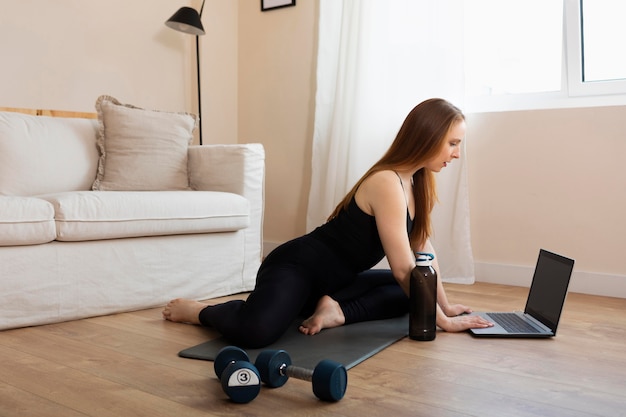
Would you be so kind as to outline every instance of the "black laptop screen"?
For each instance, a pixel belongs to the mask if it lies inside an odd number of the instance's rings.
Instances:
[[[541,249],[537,263],[525,310],[526,313],[530,314],[541,322],[555,332],[561,313],[563,304],[566,296],[569,283],[574,264],[574,260]]]

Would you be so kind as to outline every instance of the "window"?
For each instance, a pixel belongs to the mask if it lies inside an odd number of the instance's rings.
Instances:
[[[624,55],[622,42],[626,39],[626,26],[622,23],[626,12],[626,3],[622,0],[581,0],[582,7],[581,36],[583,54],[584,58],[582,68],[584,82],[608,81],[626,79],[626,53]]]
[[[626,2],[622,0],[470,0],[465,3],[465,60],[466,106],[469,111],[489,111],[539,108],[626,104],[626,55],[621,53],[620,40],[626,39],[626,27],[619,21],[626,13]]]
[[[621,44],[626,37],[626,29],[622,21],[626,11],[626,3],[622,0],[572,0],[567,6],[566,12],[567,26],[568,53],[568,63],[569,77],[568,82],[569,92],[571,96],[626,94],[626,56],[623,52]]]
[[[532,93],[561,90],[562,42],[563,27],[562,22],[563,11],[562,0],[470,0],[465,7],[465,64],[467,93],[471,95],[491,95]]]

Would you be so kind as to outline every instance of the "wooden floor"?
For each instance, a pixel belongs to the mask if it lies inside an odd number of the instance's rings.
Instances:
[[[474,339],[468,334],[439,334],[434,342],[417,342],[404,339],[350,370],[348,391],[342,401],[332,404],[320,402],[313,396],[309,383],[291,379],[283,388],[271,390],[265,387],[254,401],[245,405],[233,404],[227,400],[214,374],[211,362],[179,358],[176,352],[217,336],[212,331],[194,326],[170,323],[161,319],[160,309],[155,309],[51,325],[0,332],[0,416],[151,416],[224,416],[239,415],[262,416],[382,416],[615,416],[626,415],[626,299],[569,294],[557,336],[549,340]],[[523,309],[527,289],[479,283],[471,286],[446,285],[451,301],[465,303],[477,309]]]

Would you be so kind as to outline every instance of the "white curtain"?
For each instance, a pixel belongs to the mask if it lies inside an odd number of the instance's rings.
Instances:
[[[394,138],[404,118],[415,105],[430,97],[442,97],[463,108],[464,85],[463,68],[463,0],[320,0],[316,109],[313,145],[312,180],[307,217],[307,229],[311,230],[325,221],[330,212],[368,168],[380,158]],[[465,155],[437,175],[440,202],[434,210],[432,242],[437,252],[443,278],[447,281],[470,283],[475,279],[469,231],[469,213]]]

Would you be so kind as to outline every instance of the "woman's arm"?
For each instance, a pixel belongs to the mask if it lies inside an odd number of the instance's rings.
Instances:
[[[428,240],[421,251],[423,252],[432,253],[435,257],[433,261],[433,267],[437,274],[437,301],[446,316],[453,317],[466,313],[468,314],[472,312],[470,308],[461,304],[455,304],[451,305],[448,300],[442,281],[438,260],[435,250],[430,240]]]
[[[432,253],[435,257],[433,261],[433,267],[437,274],[437,306],[436,323],[439,327],[448,332],[458,332],[473,328],[482,328],[491,327],[493,324],[479,316],[459,316],[460,314],[471,313],[471,309],[461,304],[450,305],[448,301],[442,281],[436,254],[434,248],[429,239],[424,246],[422,252]]]
[[[372,175],[362,183],[355,196],[356,202],[363,211],[375,217],[379,235],[393,275],[408,297],[410,293],[410,275],[415,266],[415,257],[407,235],[406,226],[407,203],[402,186],[399,181],[397,175],[392,171],[381,171]],[[465,311],[466,307],[450,306],[442,286],[437,263],[434,263],[438,277],[438,286],[437,325],[444,330],[451,332],[457,332],[472,328],[488,327],[492,324],[477,316],[468,316],[448,317],[445,313],[457,315]],[[424,249],[434,250],[428,241]],[[446,307],[446,313],[440,308],[440,303]]]
[[[448,332],[459,332],[474,328],[482,328],[493,327],[492,323],[479,316],[466,315],[462,316],[448,317],[442,310],[438,304],[437,307],[436,324],[442,329]]]
[[[393,275],[406,294],[409,295],[410,274],[415,265],[415,258],[413,254],[407,233],[407,198],[398,176],[394,171],[387,170],[374,173],[361,184],[355,196],[356,202],[363,211],[370,215],[374,216],[379,236]]]

